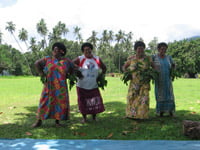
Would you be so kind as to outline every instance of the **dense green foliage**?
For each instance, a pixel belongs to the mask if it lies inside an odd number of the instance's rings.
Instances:
[[[70,92],[69,90],[70,102],[70,121],[60,121],[65,127],[57,128],[56,129],[54,120],[45,120],[40,128],[31,128],[31,125],[36,121],[36,111],[38,107],[39,101],[43,86],[38,77],[15,77],[9,76],[9,77],[0,77],[0,93],[1,97],[0,110],[0,138],[9,138],[13,139],[20,138],[49,139],[93,139],[138,140],[190,140],[189,138],[184,136],[182,132],[182,121],[187,120],[200,121],[200,101],[199,96],[200,86],[200,79],[178,79],[173,82],[176,105],[176,116],[172,117],[166,116],[161,118],[155,116],[155,105],[154,88],[151,84],[150,99],[150,119],[145,121],[138,121],[125,118],[126,99],[128,88],[119,78],[111,77],[106,77],[108,84],[105,90],[101,90],[102,95],[105,105],[106,111],[97,115],[97,122],[93,122],[89,115],[88,120],[90,121],[85,124],[81,124],[82,116],[78,110],[77,101],[76,89],[74,86]]]
[[[195,78],[195,75],[200,72],[200,39],[195,39],[193,40],[188,40],[176,41],[172,43],[169,43],[168,53],[171,55],[174,60],[176,64],[176,69],[179,73],[180,74],[184,75],[186,74],[190,77]]]
[[[0,73],[1,75],[3,70],[7,70],[10,74],[17,75],[37,75],[34,65],[35,61],[47,55],[51,55],[51,47],[53,43],[58,41],[62,42],[66,45],[67,49],[67,57],[73,59],[82,54],[80,47],[82,43],[86,41],[91,42],[94,46],[94,53],[102,58],[103,62],[107,65],[107,72],[110,73],[115,72],[122,73],[122,67],[128,56],[132,55],[134,52],[133,47],[134,41],[138,40],[142,40],[142,38],[133,40],[133,32],[126,33],[120,29],[116,34],[111,30],[103,30],[102,33],[97,33],[96,31],[92,31],[91,35],[84,41],[81,34],[81,27],[75,26],[71,31],[67,28],[66,24],[60,21],[53,27],[52,32],[48,29],[44,19],[41,19],[36,25],[36,27],[38,34],[41,38],[29,37],[28,32],[24,27],[19,32],[17,36],[15,35],[16,25],[12,21],[8,22],[5,28],[13,37],[18,44],[19,50],[12,48],[12,46],[2,43],[3,35],[0,31]],[[198,73],[200,72],[200,39],[194,39],[190,40],[175,41],[169,44],[168,53],[173,56],[171,57],[175,60],[177,72],[176,76],[182,76],[186,74],[190,77],[194,77]],[[146,50],[147,54],[150,55],[157,53],[157,46],[158,40],[155,36],[148,44]],[[70,32],[75,37],[69,39],[67,36]],[[22,48],[23,41],[26,47],[26,49]]]

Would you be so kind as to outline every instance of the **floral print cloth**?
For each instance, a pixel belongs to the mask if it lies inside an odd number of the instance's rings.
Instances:
[[[66,81],[66,77],[67,75],[73,67],[73,65],[71,61],[67,58],[63,58],[60,60],[58,60],[52,57],[47,56],[47,57],[43,58],[46,63],[44,69],[47,78],[47,82],[44,85],[43,91],[42,92],[38,109],[37,114],[37,118],[43,120],[51,118],[51,119],[62,120],[67,120],[69,117],[69,98],[67,85]]]
[[[129,86],[127,100],[126,115],[128,118],[141,119],[146,119],[150,116],[148,116],[149,110],[149,97],[150,83],[143,83],[141,79],[140,73],[136,68],[138,63],[140,63],[141,69],[147,69],[151,67],[151,63],[152,61],[151,57],[147,56],[146,56],[142,59],[138,59],[134,56],[133,56],[128,59],[130,65],[128,69],[131,71],[137,70],[138,71],[133,72],[132,75],[132,79]]]

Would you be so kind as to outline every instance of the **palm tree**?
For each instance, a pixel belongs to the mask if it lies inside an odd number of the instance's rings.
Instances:
[[[82,40],[82,35],[80,33],[81,28],[77,26],[74,27],[74,32],[73,32],[75,36],[75,39],[79,42],[77,43],[81,43],[83,39]]]
[[[26,31],[23,27],[19,32],[19,35],[18,36],[20,40],[24,42],[27,48],[28,51],[29,47],[26,41],[28,40],[28,34],[27,29]]]
[[[97,48],[97,42],[99,39],[97,37],[97,31],[96,33],[93,29],[92,34],[87,40],[89,42],[93,45],[95,51]]]
[[[117,42],[116,46],[117,45],[116,47],[119,49],[117,49],[119,57],[118,63],[120,64],[118,64],[119,72],[121,72],[121,63],[120,52],[121,54],[123,50],[123,46],[125,34],[122,30],[119,30],[117,34],[115,35]]]
[[[103,30],[102,37],[102,42],[107,45],[108,45],[109,41],[109,35],[107,30]]]
[[[124,46],[122,47],[124,47],[124,51],[127,51],[129,55],[132,53],[133,49],[133,44],[132,40],[133,34],[132,32],[127,33],[129,34],[125,34],[124,42]]]
[[[114,38],[113,37],[113,31],[111,29],[108,34],[108,39],[110,43],[111,44]]]
[[[20,44],[19,43],[19,42],[15,36],[14,34],[16,27],[15,28],[16,25],[11,21],[6,23],[8,24],[7,25],[5,29],[9,31],[14,38],[19,47],[22,52],[23,52],[23,50]]]
[[[46,37],[47,35],[48,30],[45,22],[43,18],[39,21],[39,24],[38,22],[36,26],[37,28],[37,32],[42,36],[45,43],[45,47],[47,47]]]
[[[123,31],[121,30],[120,29],[116,35],[115,35],[117,42],[118,43],[122,43],[124,38],[124,34],[125,35]]]
[[[54,27],[52,33],[50,32],[48,36],[50,42],[55,41],[57,41],[61,39],[61,34],[58,28]]]
[[[65,23],[63,23],[60,21],[59,21],[56,27],[58,30],[61,36],[64,35],[62,36],[66,36],[66,35],[69,31],[70,30],[66,27]]]
[[[11,21],[6,23],[8,24],[7,25],[5,29],[9,31],[14,38],[19,47],[22,52],[23,52],[23,50],[20,44],[19,43],[19,42],[16,37],[15,38],[14,32],[16,28],[15,27],[16,25]],[[29,64],[27,59],[23,53],[23,55],[24,57],[26,62],[27,62],[28,67],[31,75],[33,75]]]
[[[30,48],[32,52],[36,58],[37,59],[39,59],[40,58],[39,53],[39,48],[37,44],[36,45],[36,41],[35,37],[31,37],[30,40]]]
[[[66,36],[66,35],[69,31],[68,27],[67,29],[65,23],[62,23],[60,20],[57,25],[53,28],[53,32],[48,35],[50,41],[55,41],[63,39],[62,38],[62,36]]]

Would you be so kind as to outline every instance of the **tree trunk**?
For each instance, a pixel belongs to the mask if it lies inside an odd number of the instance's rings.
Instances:
[[[200,139],[200,122],[187,120],[184,120],[183,123],[183,134],[187,136],[192,139],[197,139],[195,140]]]

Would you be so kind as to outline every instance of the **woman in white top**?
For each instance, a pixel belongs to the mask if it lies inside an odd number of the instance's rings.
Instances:
[[[96,114],[99,113],[103,112],[105,109],[103,104],[103,100],[99,91],[97,83],[97,77],[101,74],[105,74],[106,72],[106,67],[105,65],[99,57],[92,54],[93,46],[92,44],[88,43],[83,43],[81,47],[81,48],[83,55],[78,57],[73,60],[74,64],[77,65],[82,75],[78,79],[77,86],[76,84],[77,88],[78,101],[79,109],[83,117],[83,121],[81,122],[85,123],[87,120],[87,114],[91,114],[93,116],[93,120],[96,120]],[[99,70],[101,70],[101,72],[99,75]]]

